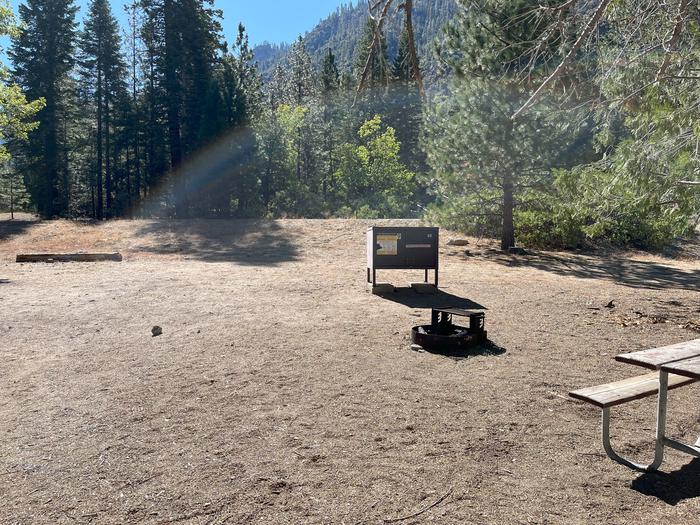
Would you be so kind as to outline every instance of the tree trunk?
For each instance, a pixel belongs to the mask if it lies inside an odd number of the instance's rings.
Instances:
[[[61,197],[61,206],[64,214],[70,214],[70,206],[72,198],[71,193],[72,187],[70,177],[70,154],[68,132],[68,120],[64,118],[62,128],[62,154],[63,152],[62,164],[63,194]]]
[[[422,73],[420,67],[416,45],[415,35],[413,21],[413,0],[406,0],[404,4],[406,29],[409,36],[409,51],[411,62],[411,73],[415,81],[419,91],[421,99],[424,103],[426,101],[426,97]]]
[[[103,176],[103,119],[102,115],[103,109],[103,85],[101,69],[98,64],[97,91],[96,90],[97,105],[97,135],[96,139],[97,155],[97,172],[96,189],[97,193],[96,220],[103,220],[104,216]]]
[[[130,149],[127,144],[125,151],[126,158],[125,163],[126,169],[124,170],[126,178],[127,208],[127,212],[129,219],[133,219],[132,191],[131,176],[131,164]]]
[[[58,128],[56,102],[57,96],[55,91],[55,87],[52,86],[45,97],[46,99],[46,111],[42,117],[46,126],[46,130],[44,133],[44,151],[45,179],[42,183],[42,198],[38,204],[40,213],[42,217],[51,219],[60,215],[58,182],[59,178],[58,167],[58,159],[59,155],[58,148]]]
[[[514,217],[514,188],[512,176],[509,172],[503,175],[503,216],[502,237],[501,244],[502,250],[506,251],[515,246]]]
[[[184,174],[177,174],[183,160],[182,137],[182,129],[180,109],[180,82],[177,64],[177,58],[182,52],[175,25],[175,6],[173,0],[165,0],[164,4],[165,46],[165,78],[167,97],[167,110],[171,168],[171,172],[181,178],[179,184],[175,184],[176,191],[175,198],[175,210],[177,218],[185,218],[188,213],[188,185]]]
[[[134,194],[136,198],[136,205],[138,209],[137,217],[141,218],[141,189],[142,185],[141,176],[140,149],[140,116],[138,98],[138,67],[137,30],[138,26],[136,6],[135,4],[131,6],[131,28],[132,62],[131,66],[132,70],[132,91],[134,137],[134,156],[135,162],[134,169],[135,173],[134,188]],[[133,218],[134,214],[132,209],[131,216]]]
[[[14,179],[14,174],[10,174],[10,208],[11,220],[14,220],[14,189],[13,185]]]
[[[105,142],[105,182],[106,204],[107,217],[110,218],[113,216],[113,184],[111,155],[111,120],[109,95],[105,95],[105,136],[104,134]]]
[[[150,194],[151,186],[157,181],[157,176],[155,162],[155,132],[157,125],[156,111],[153,94],[155,90],[155,73],[154,58],[153,54],[149,53],[149,70],[148,77],[149,87],[151,95],[148,100],[149,124],[147,127],[146,146],[147,150],[145,155],[146,160],[145,164],[146,180],[144,191],[146,196]]]
[[[136,87],[134,87],[134,106],[136,114],[135,118],[137,121],[134,131],[134,166],[135,176],[133,192],[135,197],[135,205],[131,207],[139,208],[136,216],[141,217],[141,192],[142,184],[141,175],[140,148],[139,117],[137,107],[137,96]],[[133,211],[131,213],[132,218],[135,216]]]

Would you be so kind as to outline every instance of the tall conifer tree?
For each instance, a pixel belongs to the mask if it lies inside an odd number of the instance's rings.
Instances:
[[[221,39],[220,12],[212,8],[213,0],[141,0],[147,20],[144,26],[144,40],[151,63],[152,96],[164,98],[160,102],[166,108],[168,146],[171,172],[178,178],[173,180],[176,214],[181,217],[189,215],[189,182],[186,174],[177,174],[185,158],[203,145],[206,98],[210,90],[218,52],[224,46]],[[153,99],[154,104],[160,103]]]
[[[66,132],[70,107],[73,102],[73,84],[70,75],[74,65],[74,51],[76,36],[76,24],[75,17],[77,9],[72,0],[28,0],[18,8],[23,29],[13,41],[10,55],[14,68],[14,78],[31,100],[44,98],[46,106],[38,115],[40,124],[36,132],[32,133],[26,146],[22,146],[17,168],[24,173],[27,187],[39,213],[45,217],[65,215],[69,210],[70,190],[70,167],[65,153],[68,149]]]
[[[125,93],[125,80],[126,66],[121,53],[121,41],[118,24],[112,13],[108,0],[91,0],[84,29],[80,41],[82,55],[80,63],[88,92],[92,92],[96,114],[96,133],[95,140],[96,162],[97,218],[102,220],[107,209],[107,216],[113,216],[114,210],[113,137],[115,131],[113,124],[116,103]],[[106,198],[103,200],[103,190]]]

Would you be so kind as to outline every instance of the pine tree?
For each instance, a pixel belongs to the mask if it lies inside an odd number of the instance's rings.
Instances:
[[[408,31],[404,29],[401,34],[398,50],[395,58],[392,64],[392,80],[403,83],[411,83],[415,77],[410,59],[409,42],[409,36]]]
[[[0,173],[0,210],[10,212],[10,218],[13,220],[17,211],[27,210],[29,203],[29,197],[19,172],[12,166],[8,162]]]
[[[374,53],[370,66],[369,74],[363,85],[363,90],[359,93],[355,92],[362,76],[370,54],[374,39],[374,23],[371,19],[367,18],[362,39],[358,42],[353,71],[354,78],[351,88],[355,93],[350,102],[354,109],[351,120],[348,124],[348,131],[359,129],[364,123],[377,115],[387,115],[388,92],[391,70],[390,72],[387,45],[385,35],[382,35],[380,53]],[[352,135],[356,135],[356,131],[352,131]],[[351,135],[350,139],[355,140]]]
[[[113,170],[114,158],[113,138],[115,133],[113,122],[117,103],[124,94],[126,89],[125,81],[126,67],[121,51],[121,41],[118,24],[112,13],[108,0],[92,0],[89,6],[87,17],[80,41],[81,55],[80,63],[84,81],[87,86],[86,91],[92,92],[96,116],[95,126],[96,132],[96,180],[95,184],[97,196],[96,209],[96,219],[102,219],[105,215],[105,207],[109,218],[115,214],[113,199],[115,195]]]
[[[383,34],[380,45],[382,51],[374,56],[370,65],[369,76],[366,83],[366,87],[371,90],[381,86],[385,86],[389,78],[390,73],[388,63],[387,41]],[[368,18],[365,27],[363,35],[357,46],[357,52],[354,63],[354,67],[355,77],[359,79],[367,63],[374,40],[374,21]]]
[[[143,45],[141,64],[144,80],[144,88],[142,105],[144,116],[144,164],[147,205],[160,206],[163,202],[162,196],[157,193],[162,192],[166,175],[169,169],[168,150],[168,132],[166,114],[166,96],[158,63],[162,49],[162,11],[154,8],[149,1],[141,0],[138,6],[141,11],[142,18],[140,26]]]
[[[223,158],[217,165],[206,169],[214,172],[207,177],[208,181],[202,197],[207,203],[206,213],[221,217],[254,215],[259,207],[257,192],[258,179],[254,169],[255,141],[251,124],[261,110],[261,79],[255,63],[244,26],[239,25],[238,34],[232,47],[225,46],[224,53],[216,69],[205,111],[206,133],[207,141],[216,141],[211,154]]]
[[[299,37],[297,41],[291,46],[288,56],[288,72],[289,94],[291,98],[289,102],[293,105],[302,105],[307,103],[319,93],[314,67],[312,61],[302,37]]]
[[[542,20],[524,16],[539,5],[537,0],[481,0],[470,5],[470,9],[461,9],[447,31],[447,37],[440,51],[444,62],[454,71],[449,94],[435,100],[428,114],[425,145],[436,182],[435,192],[440,196],[435,216],[446,225],[466,230],[481,226],[484,233],[500,233],[502,249],[507,250],[515,245],[515,212],[528,188],[534,187],[551,177],[552,169],[562,164],[562,143],[570,137],[566,124],[552,119],[550,108],[543,104],[514,121],[511,117],[530,96],[519,79],[518,71],[527,65],[523,55],[524,47],[541,39]]]
[[[27,208],[28,202],[28,195],[23,181],[18,170],[14,169],[10,152],[12,146],[26,141],[29,133],[37,129],[38,123],[31,121],[44,105],[43,98],[29,103],[19,86],[10,81],[6,66],[0,65],[0,209],[8,209],[13,220],[15,210]],[[18,35],[19,31],[14,14],[9,6],[0,4],[0,33],[5,37]],[[0,52],[4,52],[5,48],[0,48]]]
[[[134,208],[138,207],[138,215],[141,215],[141,201],[145,184],[142,167],[145,163],[143,158],[142,141],[144,114],[143,93],[143,74],[142,69],[143,53],[141,36],[143,21],[143,13],[137,0],[125,6],[125,11],[128,17],[128,29],[126,35],[126,41],[128,52],[128,70],[130,98],[124,132],[127,136],[126,160],[127,168],[127,178],[133,173],[133,185],[129,184],[128,206],[130,217],[134,215]]]
[[[219,12],[211,7],[212,0],[141,0],[146,18],[143,29],[143,35],[149,61],[150,88],[154,114],[159,104],[165,107],[167,119],[167,140],[174,193],[176,215],[180,217],[188,217],[190,204],[189,176],[177,172],[185,159],[203,145],[203,129],[206,99],[210,90],[218,50],[223,47],[220,35]]]
[[[335,56],[331,48],[328,48],[327,53],[325,54],[321,69],[321,83],[323,95],[326,96],[332,95],[340,88],[340,75]]]
[[[25,175],[26,186],[40,214],[47,218],[66,214],[69,208],[70,192],[70,169],[65,152],[69,151],[66,132],[69,110],[73,102],[73,86],[70,76],[74,63],[74,48],[76,36],[75,16],[77,9],[72,0],[28,0],[18,8],[23,29],[14,39],[10,55],[14,68],[14,77],[31,101],[43,98],[47,104],[38,116],[40,124],[36,132],[32,133],[26,146],[21,146],[18,167]]]
[[[278,63],[273,70],[270,81],[266,85],[266,101],[269,110],[274,110],[280,105],[286,103],[292,98],[289,92],[289,86],[285,69],[281,63]]]
[[[408,32],[405,28],[401,35],[398,50],[391,67],[391,80],[386,107],[386,123],[395,129],[398,140],[402,143],[401,159],[415,171],[424,171],[425,161],[419,144],[419,140],[422,122],[422,101],[419,88],[416,82],[409,51],[409,37]]]
[[[337,151],[340,140],[339,136],[342,132],[341,103],[350,101],[341,101],[341,78],[332,49],[329,48],[322,64],[321,73],[322,101],[323,105],[322,154],[321,164],[322,174],[321,189],[323,197],[327,199],[337,165]]]

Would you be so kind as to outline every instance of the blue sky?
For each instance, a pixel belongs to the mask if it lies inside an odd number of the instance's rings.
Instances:
[[[216,0],[216,7],[223,10],[224,17],[223,24],[227,39],[232,40],[235,36],[238,24],[241,20],[246,26],[253,45],[268,41],[273,43],[290,42],[300,35],[311,29],[318,22],[344,3],[350,3],[350,0]],[[123,18],[123,10],[124,0],[111,0],[115,14]],[[76,0],[76,4],[81,5],[81,14],[85,12],[89,0]],[[11,4],[16,8],[22,0],[11,0]]]

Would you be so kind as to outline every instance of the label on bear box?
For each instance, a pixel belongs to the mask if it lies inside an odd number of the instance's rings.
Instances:
[[[378,256],[398,256],[398,241],[401,235],[397,234],[393,234],[389,235],[377,235],[377,242],[380,247],[377,251]]]

